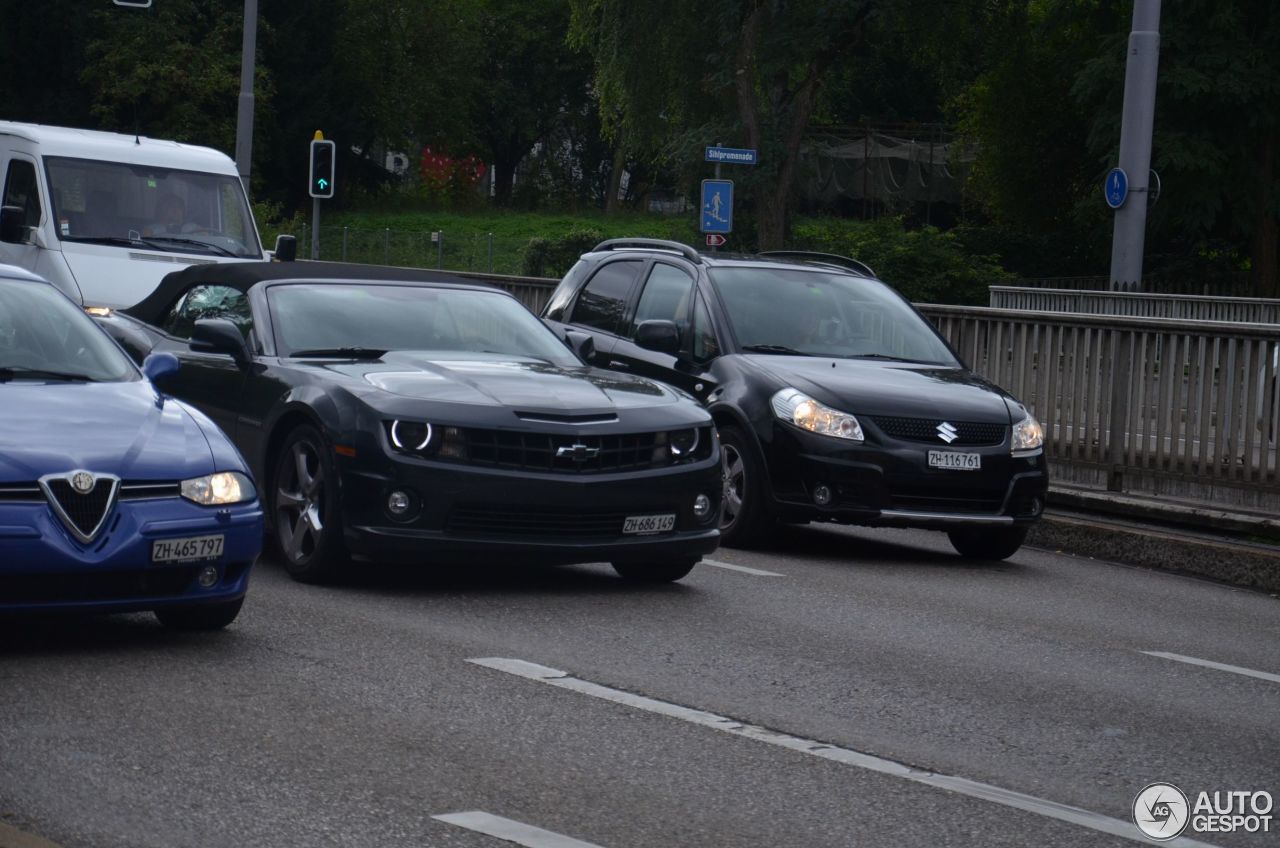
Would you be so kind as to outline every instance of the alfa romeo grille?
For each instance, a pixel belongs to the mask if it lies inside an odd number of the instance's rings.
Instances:
[[[70,480],[61,478],[46,478],[42,484],[55,512],[67,528],[83,542],[88,543],[96,537],[115,502],[119,480],[112,477],[98,477],[89,491],[82,494],[75,489]]]

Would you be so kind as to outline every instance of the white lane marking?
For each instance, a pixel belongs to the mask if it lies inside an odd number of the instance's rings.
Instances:
[[[1256,678],[1280,684],[1280,675],[1250,669],[1172,653],[1151,651],[1141,651],[1141,653],[1152,656],[1237,674]]]
[[[436,815],[431,818],[453,825],[482,833],[529,848],[600,848],[600,846],[579,840],[517,821],[490,814],[482,811],[470,811],[448,814]]]
[[[771,577],[783,577],[783,574],[752,568],[704,558],[699,563],[714,567],[749,574],[756,576]]]
[[[1083,809],[968,779],[919,769],[872,755],[739,722],[723,716],[615,689],[570,676],[568,672],[512,658],[470,658],[467,662],[564,689],[828,760],[904,779],[1074,824],[1144,844],[1150,844],[1132,822],[1112,818]],[[1213,848],[1209,844],[1182,837],[1166,844],[1191,848]]]

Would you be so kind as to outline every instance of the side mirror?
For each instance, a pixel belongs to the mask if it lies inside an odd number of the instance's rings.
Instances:
[[[565,337],[571,349],[585,362],[590,362],[594,357],[596,352],[593,337],[587,334],[570,330],[565,332]]]
[[[0,242],[15,244],[24,243],[24,210],[20,207],[7,205],[0,208]]]
[[[230,354],[238,364],[248,363],[249,355],[245,339],[239,328],[228,319],[201,319],[196,321],[189,345],[190,349],[196,352]]]
[[[642,348],[675,356],[679,354],[681,341],[679,329],[673,321],[667,320],[647,320],[640,323],[637,328],[635,340],[637,345]]]
[[[273,257],[273,261],[284,262],[292,262],[296,260],[297,252],[297,240],[295,236],[291,235],[278,235],[276,241]]]
[[[148,355],[143,362],[142,367],[143,374],[150,381],[154,383],[160,378],[169,374],[175,373],[179,370],[180,362],[176,356],[169,352],[157,352]]]

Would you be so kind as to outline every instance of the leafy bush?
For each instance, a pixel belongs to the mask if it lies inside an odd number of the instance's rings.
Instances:
[[[987,286],[1011,284],[1016,277],[1001,267],[999,257],[993,255],[971,254],[954,234],[929,227],[908,231],[899,218],[885,218],[872,221],[841,219],[810,219],[797,221],[793,227],[791,247],[852,257],[870,265],[880,278],[895,287],[913,302],[928,303],[986,305],[989,301]]]
[[[307,220],[306,216],[299,211],[285,218],[280,204],[269,200],[260,200],[252,203],[252,212],[265,250],[271,250],[275,248],[276,237],[281,234],[293,235],[299,239],[299,256],[303,249],[303,227]]]
[[[584,228],[573,228],[562,236],[549,238],[537,237],[530,239],[524,254],[523,265],[523,272],[525,276],[546,277],[562,277],[582,254],[589,251],[605,238],[598,229]]]

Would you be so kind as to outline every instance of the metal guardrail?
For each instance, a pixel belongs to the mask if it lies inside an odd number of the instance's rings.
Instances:
[[[1241,323],[1280,324],[1280,300],[1256,298],[1235,298],[1149,293],[1060,289],[1014,286],[990,286],[990,307],[995,308],[1160,318]]]
[[[1203,501],[1238,508],[1280,511],[1280,469],[1277,465],[1277,427],[1280,422],[1280,327],[1270,325],[1005,310],[991,308],[923,305],[918,308],[933,322],[971,368],[1025,402],[1045,427],[1047,451],[1057,480],[1110,489]]]

